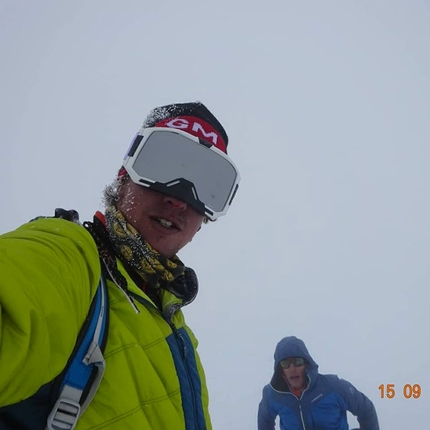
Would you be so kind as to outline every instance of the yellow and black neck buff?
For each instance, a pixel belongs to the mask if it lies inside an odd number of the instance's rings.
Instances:
[[[169,259],[163,256],[152,247],[133,226],[129,224],[121,212],[112,206],[107,208],[105,212],[106,225],[110,240],[116,251],[124,261],[142,277],[148,287],[155,289],[160,287],[160,285],[173,282],[175,279],[184,274],[185,267],[182,262],[176,255]]]

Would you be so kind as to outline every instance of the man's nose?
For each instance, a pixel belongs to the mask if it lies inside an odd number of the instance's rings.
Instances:
[[[180,211],[185,211],[187,208],[187,203],[186,203],[183,201],[172,196],[166,195],[164,199],[165,202],[172,205],[174,208]]]

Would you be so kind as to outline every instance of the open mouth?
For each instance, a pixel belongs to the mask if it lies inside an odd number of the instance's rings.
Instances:
[[[165,228],[171,230],[180,230],[179,226],[175,223],[164,218],[155,217],[151,217],[151,219],[155,221],[160,225]]]

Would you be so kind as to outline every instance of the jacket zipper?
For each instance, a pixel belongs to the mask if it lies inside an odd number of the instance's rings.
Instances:
[[[302,393],[299,399],[299,407],[301,420],[302,422],[303,430],[307,430],[306,427],[303,415],[303,412],[301,406],[301,400],[304,394],[307,390],[309,387],[311,383],[311,379],[310,376],[308,376],[309,380],[308,384],[304,391]]]
[[[284,392],[276,390],[274,390],[280,393],[283,393],[287,395],[291,395],[295,397],[298,400],[299,404],[299,409],[301,422],[303,429],[303,430],[307,430],[305,423],[301,406],[301,400],[304,394],[308,389],[311,383],[311,379],[308,375],[309,381],[309,382],[305,390],[301,393],[300,398],[299,398],[294,394],[290,391],[291,392]]]
[[[300,413],[302,424],[304,430],[306,430],[306,426],[305,426],[302,410],[301,405],[299,402],[299,407]]]

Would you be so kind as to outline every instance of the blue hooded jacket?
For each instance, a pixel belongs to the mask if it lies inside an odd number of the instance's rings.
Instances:
[[[282,339],[276,347],[274,356],[275,362],[273,376],[270,383],[264,387],[263,393],[258,412],[258,430],[273,430],[275,426],[275,418],[280,416],[280,430],[348,430],[347,410],[356,416],[362,430],[379,430],[378,418],[373,403],[362,393],[346,380],[340,379],[335,375],[322,375],[318,373],[318,366],[309,353],[303,341],[294,336],[290,336]],[[299,398],[292,393],[282,376],[282,369],[279,362],[288,357],[303,357],[307,361],[306,370],[308,385]]]

